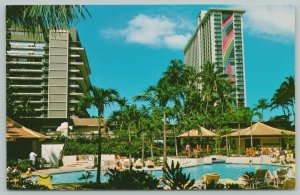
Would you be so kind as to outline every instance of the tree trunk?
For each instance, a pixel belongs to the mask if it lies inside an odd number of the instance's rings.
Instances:
[[[190,159],[191,155],[191,149],[190,142],[189,129],[188,131],[188,147],[189,145],[188,150],[188,156]]]
[[[250,128],[251,132],[251,152],[253,148],[253,142],[252,129],[252,118],[251,120],[251,124]],[[252,157],[252,152],[251,155]]]
[[[239,146],[238,150],[239,152],[239,156],[241,153],[241,147],[240,149],[241,145],[240,132],[240,122],[238,123],[239,135]]]
[[[227,132],[226,135],[226,149],[227,157],[229,153],[228,152],[228,143]]]
[[[173,126],[174,128],[174,135],[175,147],[176,157],[178,157],[178,149],[176,136],[176,132],[175,125]]]
[[[98,113],[99,118],[98,131],[98,155],[97,172],[96,181],[99,185],[100,184],[101,178],[101,123],[102,119],[99,117],[102,116]]]
[[[153,136],[151,132],[150,148],[151,158],[152,160],[154,156],[153,155],[153,148],[154,134]]]
[[[129,152],[128,150],[129,154],[129,169],[131,172],[132,168],[132,162],[131,147],[131,135],[130,124],[128,128],[128,132],[129,138],[128,136],[129,140]]]
[[[163,135],[163,142],[164,140],[163,145],[163,170],[167,169],[166,168],[166,163],[165,165],[166,161],[166,114],[164,110],[164,122],[163,126],[164,124]],[[164,170],[163,172],[163,180],[164,180],[166,179]]]
[[[144,166],[144,141],[145,143],[144,136],[144,132],[142,132],[142,156],[141,160],[142,162],[142,166]]]

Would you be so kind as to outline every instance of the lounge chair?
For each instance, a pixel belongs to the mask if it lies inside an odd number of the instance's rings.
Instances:
[[[154,164],[151,160],[147,160],[145,163],[146,167],[150,168],[154,168]]]
[[[220,174],[216,173],[209,173],[202,176],[202,177],[204,184],[206,190],[207,185],[213,182],[215,184],[217,184],[218,183],[220,178]]]
[[[54,190],[51,179],[52,177],[51,175],[47,174],[44,175],[38,175],[37,177],[37,181],[38,185],[42,185],[47,187],[52,190],[53,188]]]
[[[287,154],[286,161],[288,163],[295,163],[295,158],[294,160],[293,154]]]
[[[256,188],[259,186],[267,186],[270,182],[270,172],[266,169],[257,169],[255,173],[255,184]]]
[[[296,165],[294,164],[292,164],[292,174],[295,175],[296,175]]]
[[[200,151],[199,150],[195,150],[191,153],[191,157],[198,158],[200,155]]]
[[[288,178],[290,179],[286,179],[283,184],[283,189],[295,189],[295,178]]]
[[[142,164],[141,159],[139,159],[134,163],[134,167],[138,169],[141,169],[143,166],[143,162]]]
[[[287,169],[279,169],[281,170],[277,170],[276,173],[277,178],[278,182],[278,184],[283,184],[286,179],[287,171]]]

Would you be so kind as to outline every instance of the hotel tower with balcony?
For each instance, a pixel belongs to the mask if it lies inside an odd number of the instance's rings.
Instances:
[[[31,106],[36,113],[32,116],[27,116],[34,118],[43,118],[47,119],[52,118],[63,118],[67,119],[76,117],[75,107],[81,97],[91,86],[89,77],[90,73],[90,69],[85,50],[82,46],[76,30],[72,28],[68,30],[50,30],[46,39],[40,31],[39,32],[28,34],[19,29],[7,29],[7,60],[6,64],[7,76],[7,83],[11,89],[16,100],[17,104],[29,100]]]
[[[246,90],[245,79],[244,56],[243,25],[242,16],[245,12],[244,10],[234,9],[211,8],[206,11],[201,11],[197,21],[197,28],[185,47],[184,50],[184,60],[185,64],[195,67],[196,71],[201,72],[202,65],[208,62],[215,63],[218,67],[222,67],[224,73],[228,75],[229,81],[234,85],[235,89],[234,96],[235,94],[235,105],[242,105],[246,106]]]

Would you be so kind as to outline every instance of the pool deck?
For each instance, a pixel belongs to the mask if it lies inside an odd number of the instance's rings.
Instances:
[[[168,156],[168,164],[172,160],[176,161],[184,165],[181,167],[190,167],[208,164],[212,164],[211,160],[212,158],[225,159],[227,164],[249,164],[249,165],[253,164],[253,165],[257,164],[270,165],[286,167],[292,167],[292,165],[290,164],[283,165],[279,163],[263,162],[252,160],[252,163],[249,163],[248,157],[245,161],[245,157],[234,157],[234,158],[223,156],[207,156],[209,157],[199,158],[181,158],[175,157],[169,158]],[[41,169],[33,172],[33,175],[48,174],[60,173],[71,172],[89,170],[97,170],[94,166],[94,162],[86,160],[87,161],[75,161],[64,166],[55,168]],[[140,170],[149,171],[161,171],[163,167],[159,166],[155,166],[154,168],[149,168],[145,167],[140,169],[133,168],[133,170],[137,170],[142,171]]]

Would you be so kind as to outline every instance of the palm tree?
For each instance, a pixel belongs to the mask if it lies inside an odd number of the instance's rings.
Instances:
[[[161,110],[158,107],[154,106],[155,107],[151,107],[150,118],[149,125],[147,133],[149,137],[150,143],[150,152],[152,160],[154,156],[153,150],[153,146],[155,135],[159,134],[161,128],[162,130],[163,126],[161,122],[161,117],[163,114]]]
[[[6,24],[7,28],[12,28],[21,27],[26,32],[34,34],[37,31],[41,29],[45,36],[50,29],[55,29],[53,30],[68,28],[72,25],[79,22],[81,19],[85,19],[87,15],[91,17],[90,13],[85,6],[79,5],[8,5],[6,8]]]
[[[282,111],[283,111],[284,115],[290,117],[290,116],[292,112],[293,118],[294,123],[295,121],[295,113],[294,109],[295,103],[295,83],[293,75],[288,77],[286,77],[286,79],[280,86],[276,91],[271,100],[271,110],[281,107]]]
[[[100,179],[101,161],[101,126],[104,110],[106,107],[111,105],[116,102],[119,103],[120,101],[119,97],[119,93],[116,90],[112,89],[105,89],[94,86],[93,86],[91,90],[91,95],[89,98],[91,102],[91,104],[97,108],[98,112],[99,123],[98,126],[98,154],[97,173],[96,182],[99,183],[100,183]]]
[[[138,110],[136,105],[126,105],[122,112],[123,112],[123,119],[125,119],[125,121],[128,133],[128,145],[129,165],[129,169],[131,172],[132,168],[132,153],[131,155],[132,148],[131,150],[132,139],[131,135],[133,129],[137,129],[139,126],[140,119],[140,115],[139,110]]]
[[[202,88],[202,92],[203,98],[206,103],[205,108],[205,114],[208,114],[208,111],[209,105],[215,106],[217,104],[221,104],[221,110],[222,114],[226,109],[226,106],[228,106],[232,104],[232,86],[226,78],[226,76],[223,72],[223,68],[218,67],[216,64],[208,62],[202,66],[203,69],[200,74],[201,76]]]
[[[242,130],[241,129],[241,123],[250,123],[251,121],[251,109],[247,107],[240,106],[234,110],[233,115],[234,121],[238,123],[238,131]],[[240,135],[239,138],[239,147],[238,154],[240,154],[240,148],[241,144]]]
[[[75,108],[75,112],[77,116],[81,118],[88,117],[89,117],[89,112],[88,114],[87,110],[91,105],[91,100],[89,92],[85,92],[86,95],[80,97],[79,102],[76,104]]]
[[[261,109],[262,118],[261,121],[263,121],[263,111],[269,107],[270,105],[268,102],[268,100],[264,98],[262,98],[258,100],[258,105],[256,105],[256,109]]]
[[[166,156],[166,112],[167,104],[170,102],[174,102],[175,104],[179,104],[179,102],[177,98],[176,88],[168,85],[165,81],[161,79],[158,83],[157,86],[151,86],[142,94],[134,97],[135,102],[136,101],[145,101],[149,102],[152,106],[158,106],[163,112],[163,136],[164,140],[163,155],[163,168],[165,168]],[[163,172],[163,177],[165,180],[165,175]]]
[[[138,123],[139,133],[141,134],[142,138],[142,158],[141,158],[143,166],[144,166],[145,150],[145,134],[149,128],[150,124],[150,119],[149,108],[144,105],[142,105],[142,106],[139,110],[139,119]]]

